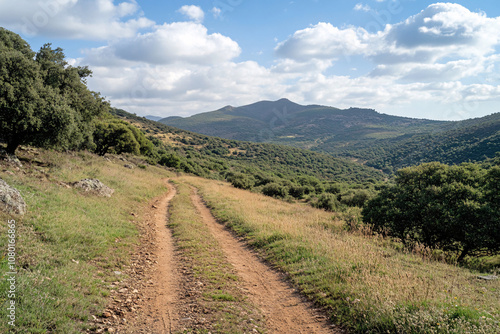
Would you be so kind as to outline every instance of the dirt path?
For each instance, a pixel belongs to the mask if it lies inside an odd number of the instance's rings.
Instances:
[[[315,311],[296,290],[289,286],[281,275],[267,266],[242,242],[237,240],[234,236],[215,220],[210,211],[203,202],[200,196],[195,191],[191,198],[195,206],[212,233],[220,244],[229,262],[233,265],[242,281],[243,292],[247,295],[252,303],[260,308],[265,316],[269,333],[285,333],[289,334],[300,333],[314,334],[319,333],[340,333],[340,331],[335,331],[328,323],[325,317]]]
[[[176,268],[174,266],[174,246],[171,231],[167,227],[168,206],[170,201],[176,194],[176,189],[172,184],[168,184],[169,190],[168,194],[159,201],[156,205],[156,211],[154,215],[154,220],[156,224],[157,240],[158,247],[157,250],[157,270],[155,274],[156,292],[156,302],[148,307],[154,307],[153,311],[157,316],[157,321],[154,323],[155,333],[167,334],[172,333],[173,329],[178,318],[175,309],[175,304],[178,299],[178,284]]]
[[[165,180],[167,186],[169,190],[166,194],[154,201],[151,205],[151,211],[147,219],[149,228],[148,234],[154,241],[154,246],[148,253],[142,254],[147,256],[151,260],[148,260],[152,265],[148,271],[146,276],[142,277],[142,283],[146,285],[142,292],[142,304],[138,306],[142,309],[135,314],[135,319],[126,328],[123,333],[144,333],[167,334],[173,333],[179,318],[177,308],[179,301],[179,277],[178,268],[174,254],[175,249],[171,231],[167,226],[169,203],[176,194],[176,188]]]

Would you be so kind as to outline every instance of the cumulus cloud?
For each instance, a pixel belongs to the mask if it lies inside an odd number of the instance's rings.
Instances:
[[[311,59],[334,59],[341,56],[364,53],[368,46],[366,39],[369,35],[364,29],[351,27],[344,29],[340,29],[329,23],[320,22],[316,25],[310,27],[296,32],[287,40],[278,44],[275,50],[279,57],[294,59],[300,61],[308,61]]]
[[[370,33],[362,28],[349,27],[340,29],[328,23],[320,23],[296,32],[286,40],[278,44],[275,50],[278,56],[297,61],[307,62],[313,59],[324,59],[336,60],[341,56],[348,57],[354,55],[362,56],[378,65],[372,72],[372,76],[399,75],[409,80],[419,78],[423,80],[444,79],[457,79],[486,71],[488,66],[481,66],[484,58],[491,54],[500,43],[500,18],[489,18],[483,13],[475,13],[460,5],[448,3],[438,3],[429,6],[424,10],[402,22],[392,25],[387,25],[383,31],[376,33]]]
[[[372,10],[370,6],[366,4],[358,3],[358,5],[357,3],[353,9],[356,11],[361,11],[368,12]]]
[[[214,17],[214,18],[218,18],[221,17],[222,13],[222,10],[221,9],[217,7],[213,7],[211,11]]]
[[[94,40],[106,40],[121,37],[130,37],[135,35],[138,30],[153,26],[154,22],[143,16],[137,3],[133,0],[121,2],[115,5],[113,0],[48,0],[36,2],[29,0],[19,0],[15,1],[0,1],[0,20],[4,27],[17,31],[23,34],[32,36],[37,35],[49,36],[59,38]]]
[[[208,34],[206,27],[198,23],[192,22],[177,22],[158,26],[154,31],[138,35],[132,38],[123,39],[112,43],[108,46],[87,51],[87,58],[92,63],[102,65],[107,63],[110,67],[114,63],[118,66],[122,66],[123,61],[138,62],[153,64],[167,64],[179,62],[202,64],[214,64],[224,62],[234,58],[240,54],[241,50],[237,43],[230,38],[217,33]]]
[[[195,21],[196,22],[201,23],[204,19],[204,12],[199,6],[191,5],[183,5],[178,11],[182,14],[186,16],[190,19]]]
[[[401,22],[386,26],[381,32],[371,33],[360,27],[337,27],[330,23],[319,23],[295,32],[287,39],[277,44],[275,50],[278,57],[272,66],[263,66],[253,61],[238,62],[237,58],[241,52],[239,45],[229,37],[216,33],[210,34],[205,26],[192,17],[192,21],[151,26],[148,32],[142,32],[114,40],[103,47],[86,50],[83,59],[74,60],[74,65],[90,65],[95,75],[88,80],[91,88],[105,94],[114,105],[139,114],[174,115],[185,116],[197,112],[217,109],[226,104],[241,105],[264,99],[273,100],[285,96],[297,102],[330,105],[338,107],[366,107],[402,115],[407,109],[407,116],[436,118],[473,117],[479,103],[500,103],[498,67],[500,56],[494,52],[500,38],[495,32],[500,31],[497,18],[488,18],[484,13],[474,13],[459,5],[438,3]],[[356,76],[335,74],[340,65],[357,66]],[[360,68],[352,59],[364,58],[365,62]],[[133,8],[124,7],[121,14],[133,12]],[[490,82],[476,79],[481,76],[492,78]],[[445,110],[441,116],[435,112],[436,107]]]

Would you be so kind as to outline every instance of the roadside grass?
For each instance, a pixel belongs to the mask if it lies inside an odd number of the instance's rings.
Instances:
[[[234,188],[227,183],[192,177],[182,177],[185,181],[197,187],[217,219],[248,239],[249,243],[261,251],[262,256],[288,273],[293,283],[312,300],[326,309],[334,323],[340,324],[355,332],[374,333],[500,333],[500,280],[486,281],[477,279],[477,274],[465,269],[426,259],[418,255],[397,251],[385,240],[379,237],[371,237],[349,232],[343,228],[344,223],[330,213],[300,204],[290,204],[261,195]]]
[[[138,240],[138,229],[134,221],[146,210],[146,203],[166,190],[160,179],[170,176],[167,171],[152,166],[130,169],[124,168],[124,162],[116,158],[106,159],[87,153],[59,153],[51,151],[29,149],[18,151],[24,167],[18,171],[8,165],[0,165],[0,177],[20,191],[28,206],[28,213],[23,217],[14,217],[0,212],[0,247],[2,251],[0,291],[0,333],[79,333],[88,328],[87,321],[91,315],[100,315],[104,309],[109,291],[109,282],[119,280],[113,272],[126,266]],[[7,324],[7,285],[3,275],[6,271],[7,220],[15,219],[17,223],[17,252],[16,312],[15,329]],[[115,190],[111,198],[96,197],[64,185],[84,178],[97,178]]]
[[[197,292],[192,292],[196,297],[196,303],[203,312],[198,314],[193,314],[189,317],[198,317],[194,322],[205,323],[200,327],[187,328],[184,332],[204,333],[208,331],[215,333],[239,333],[264,332],[262,316],[257,308],[249,302],[238,287],[239,281],[231,264],[227,262],[224,254],[217,241],[203,221],[192,202],[190,196],[192,190],[189,186],[182,183],[176,182],[178,193],[171,201],[169,212],[169,226],[172,230],[176,246],[181,250],[183,259],[182,266],[189,268],[198,284]]]

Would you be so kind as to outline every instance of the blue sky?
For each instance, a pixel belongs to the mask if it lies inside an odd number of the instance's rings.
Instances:
[[[95,73],[89,81],[90,88],[99,91],[111,101],[112,105],[141,115],[182,116],[217,109],[226,105],[240,106],[262,100],[275,100],[284,97],[302,104],[320,104],[342,108],[355,107],[373,108],[382,113],[421,118],[453,120],[484,116],[498,111],[500,99],[500,5],[493,1],[457,1],[448,3],[408,0],[296,0],[292,1],[230,0],[197,1],[157,0],[22,0],[12,1],[0,0],[0,26],[13,30],[27,40],[35,50],[48,41],[63,48],[72,65],[88,65]]]

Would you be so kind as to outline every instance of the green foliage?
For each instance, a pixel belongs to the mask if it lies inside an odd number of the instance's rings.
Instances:
[[[182,161],[181,158],[176,155],[172,153],[170,154],[165,154],[161,156],[159,160],[159,164],[167,167],[176,168],[176,169],[180,167],[181,161]]]
[[[95,150],[96,153],[102,156],[109,152],[112,152],[118,154],[125,153],[140,154],[154,158],[157,157],[157,150],[151,141],[145,137],[144,133],[132,124],[112,117],[96,122],[95,130],[94,134]],[[157,160],[161,160],[163,165],[171,166],[169,164],[177,166],[170,157],[166,156],[163,156]],[[166,162],[170,159],[172,161]]]
[[[487,171],[476,164],[465,164],[458,166],[449,166],[438,163],[430,163],[408,168],[397,171],[396,185],[384,188],[377,197],[369,201],[363,210],[364,220],[379,231],[384,231],[399,238],[404,242],[418,242],[430,247],[435,247],[450,251],[460,252],[459,262],[467,255],[488,254],[498,254],[500,250],[500,237],[498,203],[498,182],[500,173],[496,167]]]
[[[269,183],[262,188],[262,193],[268,196],[279,198],[283,198],[287,197],[288,193],[288,188],[280,184],[276,183]]]
[[[91,73],[87,68],[74,68],[66,64],[62,49],[51,50],[50,44],[44,45],[36,55],[31,50],[28,44],[17,35],[0,27],[0,139],[7,143],[7,151],[13,155],[20,144],[29,144],[37,146],[63,149],[92,148],[93,119],[107,110],[109,106],[97,93],[89,91],[82,80]]]
[[[242,189],[251,189],[255,184],[254,180],[246,175],[240,173],[236,173],[229,176],[227,178],[228,181],[231,182],[234,187]]]
[[[372,193],[365,189],[350,189],[345,192],[343,192],[340,196],[340,202],[345,205],[353,207],[355,206],[359,207],[363,207],[363,206],[369,199],[373,197]]]
[[[130,129],[128,125],[121,122],[101,122],[96,122],[96,128],[94,134],[94,141],[96,145],[95,152],[100,155],[103,156],[110,151],[117,154],[126,153],[139,154],[140,145],[135,138],[133,133]]]
[[[332,212],[337,210],[340,208],[340,204],[336,196],[332,194],[328,193],[323,193],[318,197],[312,200],[311,204],[313,207],[323,209],[327,211],[332,211]]]

